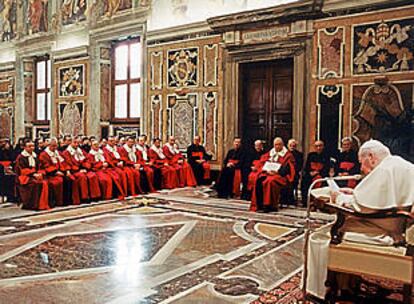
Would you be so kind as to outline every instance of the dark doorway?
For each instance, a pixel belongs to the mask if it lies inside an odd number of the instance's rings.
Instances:
[[[283,138],[285,142],[292,136],[292,107],[293,85],[293,59],[285,59],[281,60],[241,64],[242,94],[242,112],[240,116],[240,129],[244,143],[251,146],[256,139],[260,139],[264,140],[267,147],[271,147],[273,139],[278,136]]]

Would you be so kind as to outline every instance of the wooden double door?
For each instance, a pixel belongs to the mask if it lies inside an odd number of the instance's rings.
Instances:
[[[292,108],[293,86],[293,60],[289,59],[280,60],[253,63],[249,63],[241,65],[242,88],[242,109],[239,124],[243,140],[245,144],[252,145],[255,140],[259,139],[264,140],[267,147],[271,147],[274,137],[282,137],[286,144],[288,139],[292,137]]]

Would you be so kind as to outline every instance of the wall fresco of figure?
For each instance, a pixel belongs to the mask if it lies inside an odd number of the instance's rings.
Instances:
[[[62,19],[62,23],[63,25],[67,25],[86,20],[87,2],[87,0],[63,0],[62,3],[61,9]]]
[[[48,28],[48,0],[29,0],[28,5],[27,13],[28,31],[28,35],[33,34],[41,32],[47,32]]]
[[[0,31],[1,41],[9,41],[15,38],[16,36],[17,5],[16,0],[0,0]]]
[[[104,0],[104,14],[106,17],[110,17],[121,11],[132,8],[132,1],[130,0]]]
[[[59,71],[59,81],[58,85],[59,89],[59,97],[84,96],[85,86],[84,82],[85,78],[84,73],[84,65],[82,64],[80,65],[76,65],[68,67],[60,68]]]

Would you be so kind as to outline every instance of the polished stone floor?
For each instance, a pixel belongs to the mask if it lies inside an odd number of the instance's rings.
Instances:
[[[11,204],[0,204],[0,303],[216,303],[294,303],[300,292],[298,288],[302,263],[304,220],[304,211],[287,207],[275,214],[261,214],[248,212],[248,204],[244,201],[212,199],[200,189],[180,189],[123,201],[109,201],[74,207],[67,207],[44,212],[23,211]],[[313,225],[324,225],[331,219],[326,215],[314,214]],[[262,297],[273,289],[271,300]]]

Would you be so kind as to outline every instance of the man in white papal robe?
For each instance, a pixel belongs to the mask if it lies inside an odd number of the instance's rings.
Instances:
[[[392,155],[387,147],[377,140],[369,140],[362,145],[358,154],[361,165],[361,170],[365,176],[355,189],[338,192],[331,192],[331,201],[337,204],[349,207],[364,213],[371,213],[386,209],[395,208],[410,210],[414,202],[414,165],[400,157]],[[387,219],[368,219],[348,218],[341,230],[344,234],[344,240],[370,244],[389,246],[401,240],[403,230],[402,219],[397,218]],[[326,230],[313,233],[310,238],[309,249],[307,288],[307,292],[323,299],[326,291],[325,284],[327,273],[329,239],[329,232]]]

